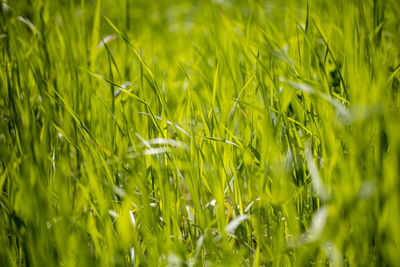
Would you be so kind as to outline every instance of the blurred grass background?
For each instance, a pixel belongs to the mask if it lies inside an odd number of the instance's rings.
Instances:
[[[395,0],[272,1],[135,1],[125,0],[105,1],[2,0],[0,20],[0,162],[0,266],[372,266],[396,266],[400,261],[400,198],[400,95],[400,37],[399,2]]]

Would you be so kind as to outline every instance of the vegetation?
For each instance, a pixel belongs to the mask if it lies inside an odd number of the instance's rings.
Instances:
[[[400,2],[396,0],[272,1],[200,1],[58,0],[2,0],[0,20],[0,191],[0,266],[7,266],[288,266],[396,266],[400,261],[400,59]]]

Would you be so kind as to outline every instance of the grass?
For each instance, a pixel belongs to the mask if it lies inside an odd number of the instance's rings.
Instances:
[[[0,266],[233,266],[396,266],[400,260],[400,170],[400,22],[398,18],[399,2],[395,0],[338,1],[173,1],[49,1],[2,1],[0,20],[0,162]]]

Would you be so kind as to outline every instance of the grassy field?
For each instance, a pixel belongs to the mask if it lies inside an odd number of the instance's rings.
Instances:
[[[0,266],[397,266],[400,261],[400,10],[400,1],[394,0],[278,1],[235,1],[63,0],[1,0],[0,25]]]

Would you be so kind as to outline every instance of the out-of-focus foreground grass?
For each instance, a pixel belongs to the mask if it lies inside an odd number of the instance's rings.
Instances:
[[[161,265],[288,266],[330,265],[335,266],[396,266],[400,261],[400,94],[400,37],[399,2],[395,0],[279,1],[132,1],[126,0],[104,1],[3,0],[0,18],[0,266],[157,266]]]

